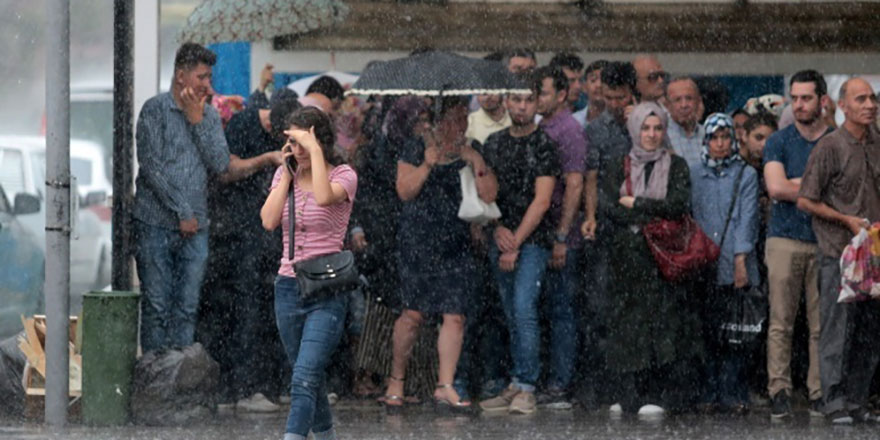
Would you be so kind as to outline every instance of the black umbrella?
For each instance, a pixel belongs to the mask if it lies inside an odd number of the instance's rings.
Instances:
[[[417,95],[424,96],[524,93],[531,92],[526,85],[497,62],[467,57],[448,52],[432,51],[388,61],[376,61],[369,64],[355,83],[349,93],[363,95]]]

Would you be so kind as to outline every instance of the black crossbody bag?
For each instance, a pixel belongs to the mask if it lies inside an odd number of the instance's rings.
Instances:
[[[342,293],[346,293],[357,289],[360,285],[360,277],[355,262],[353,253],[347,249],[333,254],[328,254],[297,262],[293,266],[300,292],[300,298],[305,302],[315,302]],[[290,224],[288,253],[291,262],[293,261],[295,245],[295,225],[296,211],[294,191],[292,187],[288,197],[289,219]]]

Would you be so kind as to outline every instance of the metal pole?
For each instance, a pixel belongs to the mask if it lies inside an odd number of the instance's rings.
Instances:
[[[112,290],[132,290],[131,258],[133,254],[133,245],[131,215],[133,207],[133,164],[132,160],[133,142],[133,96],[134,92],[133,57],[134,40],[133,27],[133,0],[115,0],[114,5],[114,96],[113,179],[113,207],[112,228],[113,232],[112,249]]]
[[[63,428],[67,420],[69,368],[69,315],[71,194],[70,181],[70,113],[69,10],[68,0],[49,0],[47,16],[46,110],[47,114],[46,149],[46,259],[45,299],[47,317],[45,422],[51,427]]]

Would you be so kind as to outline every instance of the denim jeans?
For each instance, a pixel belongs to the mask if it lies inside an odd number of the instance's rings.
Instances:
[[[547,312],[551,329],[550,348],[551,367],[548,387],[567,391],[571,383],[577,354],[578,334],[576,323],[575,308],[576,295],[579,291],[579,280],[581,276],[580,263],[581,250],[567,249],[565,266],[560,269],[548,269],[544,277]]]
[[[520,249],[514,272],[503,272],[498,268],[499,250],[493,242],[490,249],[490,259],[507,321],[510,334],[511,357],[513,361],[512,384],[523,391],[533,392],[540,374],[540,332],[538,320],[538,301],[541,289],[541,281],[546,269],[549,251],[536,245],[524,244]]]
[[[332,430],[332,417],[326,391],[325,380],[325,371],[344,331],[349,295],[340,294],[315,302],[304,303],[300,298],[298,285],[295,278],[278,276],[275,285],[275,303],[276,323],[292,369],[291,386],[290,392],[291,398],[290,409],[286,425],[286,433],[306,437],[310,430],[315,433],[323,433]]]
[[[199,301],[199,296],[208,254],[208,229],[201,229],[193,237],[183,238],[179,231],[150,225],[135,220],[137,270],[141,285],[141,344],[144,352],[171,347],[183,347],[193,344]]]

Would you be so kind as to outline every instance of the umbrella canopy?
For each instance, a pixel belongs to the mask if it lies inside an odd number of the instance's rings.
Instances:
[[[179,35],[179,41],[206,44],[237,41],[256,41],[270,39],[281,35],[300,34],[341,22],[348,12],[348,7],[339,0],[205,0],[195,8]]]
[[[343,87],[350,86],[359,78],[357,75],[336,71],[328,71],[323,73],[302,78],[299,79],[290,83],[287,87],[295,91],[300,96],[305,96],[308,87],[318,78],[322,76],[329,76],[337,80]]]
[[[531,91],[499,62],[467,57],[448,52],[431,51],[389,61],[377,61],[369,64],[355,83],[349,93],[365,95],[418,95],[423,96],[527,93]]]

